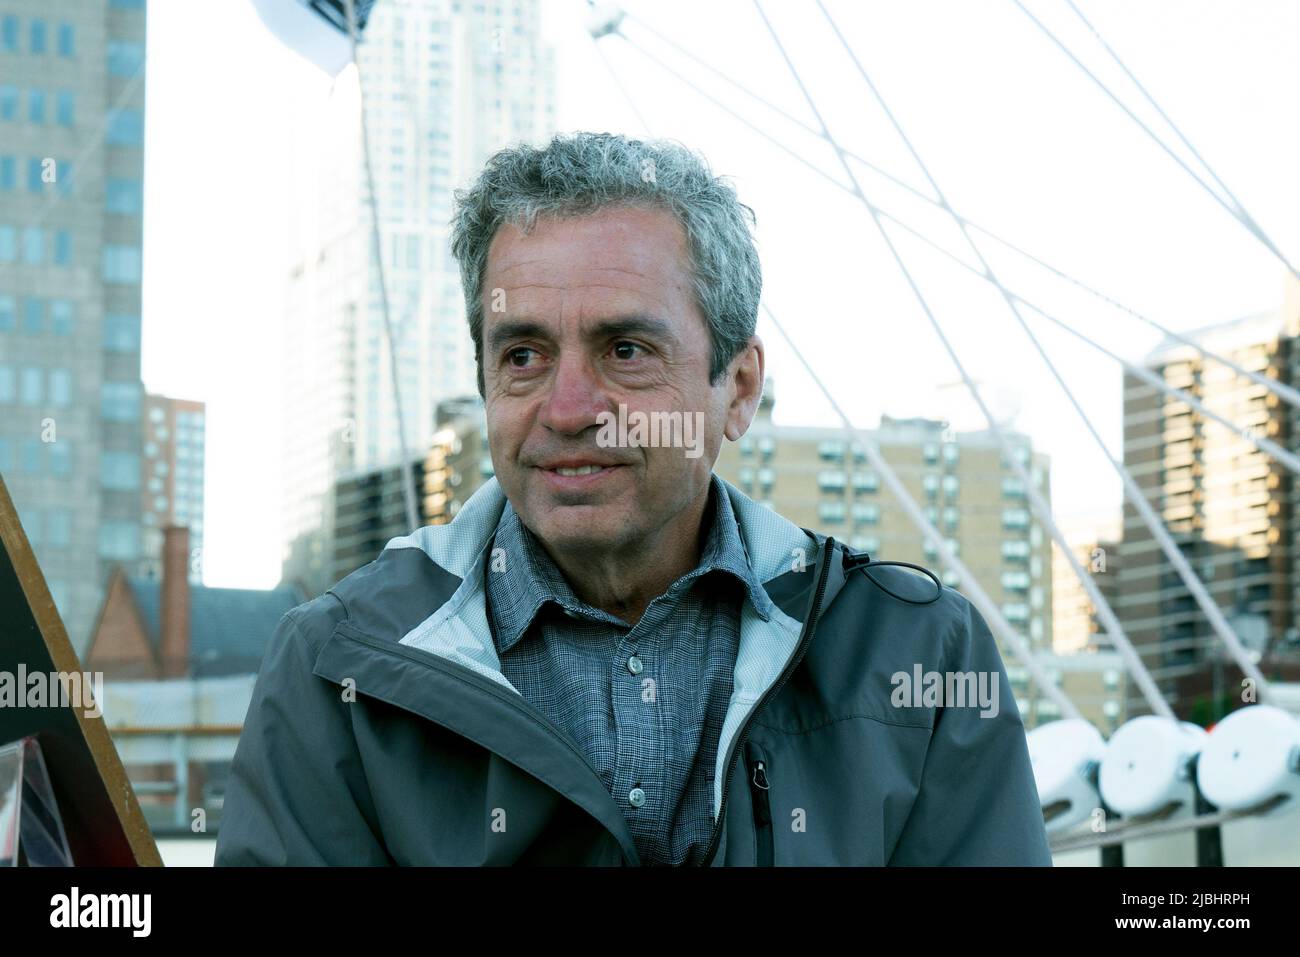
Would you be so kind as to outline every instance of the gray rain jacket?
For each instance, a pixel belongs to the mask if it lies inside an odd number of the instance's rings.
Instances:
[[[638,855],[621,810],[582,754],[502,676],[485,612],[484,574],[492,536],[506,498],[491,478],[447,525],[425,527],[389,542],[379,556],[322,595],[285,613],[266,650],[231,771],[216,850],[216,865],[483,865],[532,864],[639,865]],[[725,483],[751,564],[778,609],[766,623],[745,598],[734,684],[718,746],[710,865],[1051,865],[1046,835],[1022,723],[987,622],[963,595],[947,586],[932,604],[908,604],[877,586],[921,602],[935,594],[935,583],[895,567],[851,568],[843,544],[802,529]],[[981,672],[996,683],[998,710],[899,701],[895,674]]]

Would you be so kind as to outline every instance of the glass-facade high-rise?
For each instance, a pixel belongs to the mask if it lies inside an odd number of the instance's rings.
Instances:
[[[430,447],[436,403],[453,396],[477,393],[476,376],[457,268],[448,248],[453,189],[471,182],[492,152],[517,140],[540,143],[553,133],[553,54],[541,41],[537,0],[472,1],[421,0],[403,5],[376,4],[357,55],[364,89],[381,238],[380,247],[395,340],[407,452],[414,460]],[[293,208],[294,260],[290,269],[285,330],[284,575],[314,595],[332,585],[332,496],[337,476],[393,465],[400,460],[400,441],[372,235],[359,123],[359,94],[356,71],[351,66],[336,80],[329,104],[299,128]]]
[[[75,648],[83,651],[111,564],[137,562],[141,553],[141,403],[140,359],[146,7],[144,0],[0,0],[0,468]]]

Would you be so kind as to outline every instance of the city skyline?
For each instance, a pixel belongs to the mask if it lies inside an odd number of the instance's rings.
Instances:
[[[320,108],[330,82],[268,35],[250,8],[235,4],[202,23],[187,21],[167,3],[152,9],[150,160],[146,220],[145,381],[150,390],[191,395],[209,404],[209,529],[206,570],[214,583],[268,587],[278,580],[279,556],[267,530],[278,525],[278,496],[264,502],[267,483],[278,484],[281,425],[272,410],[281,363],[274,328],[284,307],[283,275],[290,263],[286,202],[296,171],[285,127],[289,111]],[[859,22],[854,33],[894,105],[956,207],[1154,318],[1182,329],[1277,307],[1282,268],[1190,182],[1011,8],[927,7],[929,17],[882,9],[875,33]],[[952,385],[956,375],[874,236],[870,241],[870,306],[863,321],[862,292],[840,294],[808,276],[865,274],[851,265],[853,245],[873,228],[864,213],[841,225],[809,220],[812,209],[848,210],[841,195],[616,39],[606,39],[625,84],[653,128],[704,152],[716,170],[734,176],[743,200],[755,206],[769,304],[799,334],[801,348],[860,427],[871,427],[882,412],[900,417],[945,413],[958,427],[981,426]],[[1277,121],[1297,66],[1281,54],[1295,8],[1263,4],[1241,17],[1202,4],[1131,9],[1102,4],[1093,20],[1134,66],[1284,249],[1297,248],[1299,185],[1281,158],[1296,154],[1296,131]],[[901,246],[982,385],[1021,403],[1018,423],[1054,460],[1052,499],[1063,517],[1119,507],[1119,484],[1025,344],[995,293],[953,271],[904,235]],[[643,131],[583,31],[584,4],[543,3],[543,35],[557,43],[557,127]],[[749,5],[721,4],[691,13],[698,28],[676,40],[699,51],[714,36],[716,63],[796,110],[799,96]],[[1159,337],[1129,317],[1116,318],[1058,280],[1050,283],[989,246],[1004,282],[1137,357]],[[1039,322],[1035,325],[1115,453],[1120,449],[1120,369]],[[834,420],[774,328],[760,318],[771,374],[782,382],[781,423],[813,425]],[[878,121],[849,146],[918,180]],[[950,89],[970,60],[963,29],[1007,53],[961,89]],[[866,92],[839,61],[835,123],[865,112]],[[631,9],[663,32],[683,16],[681,4]],[[1204,71],[1198,52],[1212,41],[1221,45],[1222,72]],[[746,100],[715,77],[711,91],[737,105]],[[946,28],[913,43],[937,11]],[[232,73],[222,65],[238,40],[242,69]],[[823,149],[808,151],[829,171],[835,158]],[[897,52],[878,42],[881,32],[898,36]],[[1023,74],[1040,69],[1045,81],[1026,87]],[[929,51],[912,62],[900,58],[903,49]],[[1138,213],[1143,228],[1116,227]],[[744,109],[758,122],[769,118],[752,104]],[[997,124],[976,137],[976,120]],[[836,10],[850,28],[857,14]],[[929,67],[933,80],[909,82]],[[832,346],[848,335],[859,347]],[[958,99],[938,109],[946,90]]]

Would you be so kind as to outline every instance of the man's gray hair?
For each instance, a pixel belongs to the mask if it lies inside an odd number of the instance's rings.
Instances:
[[[474,342],[480,395],[485,395],[483,364],[483,282],[490,245],[500,225],[511,223],[527,235],[540,215],[579,216],[616,206],[657,207],[672,212],[685,230],[696,302],[707,323],[712,343],[709,382],[715,384],[754,333],[762,285],[760,261],[748,226],[756,222],[752,209],[738,201],[734,188],[711,172],[705,160],[680,144],[664,140],[640,141],[616,134],[581,132],[557,135],[542,149],[518,143],[495,153],[471,188],[454,191],[455,211],[451,221],[451,252],[458,259],[471,336]]]

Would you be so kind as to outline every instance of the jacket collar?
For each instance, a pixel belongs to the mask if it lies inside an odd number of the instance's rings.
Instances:
[[[456,663],[518,695],[518,691],[505,678],[487,620],[484,573],[493,558],[492,539],[507,502],[498,480],[492,476],[466,501],[451,523],[424,527],[388,542],[386,549],[418,549],[440,567],[461,580],[451,598],[401,638],[399,642]],[[733,675],[733,689],[719,740],[714,786],[714,815],[719,812],[728,749],[755,705],[778,678],[797,648],[803,623],[773,604],[764,618],[750,599],[742,609],[739,647]],[[764,585],[793,572],[808,579],[810,591],[824,540],[754,501],[714,473],[732,509],[753,576]],[[831,567],[821,607],[828,606],[845,579],[838,560]]]
[[[505,655],[520,640],[544,606],[554,604],[575,616],[589,617],[626,629],[628,623],[581,600],[543,547],[507,500],[492,541],[492,551],[501,550],[511,558],[498,573],[487,576],[488,608],[498,655]],[[704,518],[706,530],[699,564],[680,580],[679,588],[689,588],[694,580],[711,572],[724,572],[741,583],[750,602],[764,622],[770,620],[774,605],[751,568],[730,501],[719,477],[712,475]]]

